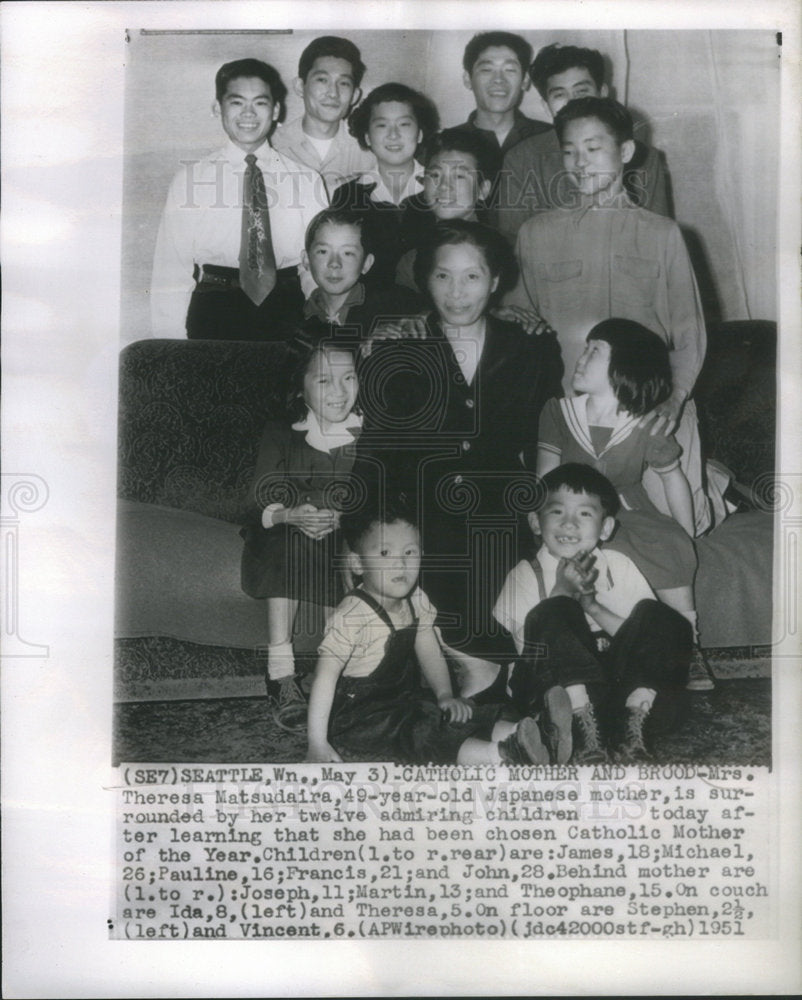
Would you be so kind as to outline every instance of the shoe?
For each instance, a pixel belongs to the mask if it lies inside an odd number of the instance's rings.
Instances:
[[[535,720],[530,717],[525,717],[518,725],[515,731],[507,738],[499,742],[499,751],[503,762],[509,764],[549,764],[549,754],[542,742],[539,728]]]
[[[544,697],[544,709],[541,719],[544,740],[550,754],[552,763],[565,764],[570,760],[573,745],[572,736],[572,710],[570,700],[564,688],[560,686],[553,686],[546,693]]]
[[[578,765],[593,765],[607,762],[607,754],[601,742],[598,725],[592,704],[589,702],[584,706],[572,713],[572,728],[573,750],[571,762]]]
[[[646,746],[644,735],[644,729],[649,711],[649,705],[645,703],[635,708],[627,708],[624,724],[624,733],[622,741],[615,755],[616,762],[625,765],[629,765],[651,760],[651,755]]]
[[[307,704],[301,692],[295,675],[290,675],[277,680],[267,680],[267,692],[273,719],[280,728],[290,732],[298,732],[306,729],[307,723]]]
[[[713,690],[715,686],[712,672],[700,647],[694,646],[690,662],[688,681],[686,685],[687,690],[696,692]]]

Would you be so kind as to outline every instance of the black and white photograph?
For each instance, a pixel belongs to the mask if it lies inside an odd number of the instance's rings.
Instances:
[[[798,991],[799,641],[799,27],[793,6],[519,3],[189,3],[21,3],[3,11],[4,277],[3,662],[4,996],[784,994]]]

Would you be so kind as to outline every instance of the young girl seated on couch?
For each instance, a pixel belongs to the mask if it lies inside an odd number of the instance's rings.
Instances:
[[[354,442],[361,429],[362,418],[355,410],[358,386],[355,368],[355,346],[322,325],[295,337],[288,347],[288,423],[267,422],[260,445],[251,492],[252,516],[241,532],[245,542],[241,567],[242,588],[251,597],[267,600],[268,661],[267,689],[276,723],[291,732],[306,726],[306,703],[296,681],[292,641],[293,625],[300,600],[331,608],[337,604],[342,594],[336,562],[339,539],[339,507],[346,493],[354,459]]]

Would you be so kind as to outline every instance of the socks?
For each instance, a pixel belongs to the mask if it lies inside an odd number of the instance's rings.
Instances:
[[[287,642],[272,645],[268,645],[268,677],[272,682],[289,676],[293,676],[295,672],[294,656],[292,644]]]
[[[656,691],[645,687],[640,687],[633,690],[627,698],[625,705],[626,709],[637,709],[645,706],[647,711],[651,709],[656,696]]]
[[[576,712],[580,710],[589,703],[589,698],[585,684],[568,685],[565,689],[571,703],[572,712]]]

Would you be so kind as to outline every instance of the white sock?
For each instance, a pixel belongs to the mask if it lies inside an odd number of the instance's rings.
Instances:
[[[699,645],[698,621],[697,612],[693,610],[681,612],[682,616],[686,618],[691,625],[693,634],[693,641],[695,645]]]
[[[577,684],[564,687],[569,698],[573,712],[579,711],[589,703],[589,697],[586,688],[584,684]]]
[[[273,645],[268,645],[268,676],[270,680],[275,681],[295,674],[295,669],[293,648],[291,642],[284,642]]]
[[[629,709],[635,709],[645,707],[647,711],[651,709],[656,696],[656,691],[645,687],[639,687],[632,691],[626,700],[625,707]]]

